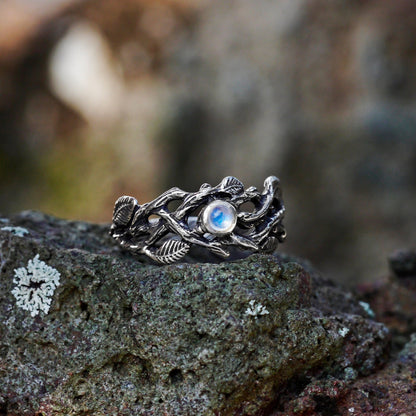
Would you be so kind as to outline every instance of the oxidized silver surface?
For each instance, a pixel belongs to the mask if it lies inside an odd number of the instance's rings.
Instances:
[[[285,212],[278,178],[270,175],[264,182],[264,189],[261,193],[254,187],[244,188],[243,184],[234,177],[228,176],[223,179],[218,186],[203,184],[197,192],[186,192],[178,188],[172,188],[151,202],[139,205],[136,199],[130,196],[122,196],[116,201],[110,233],[122,246],[136,253],[144,254],[158,263],[167,264],[177,262],[188,253],[192,245],[201,246],[223,259],[229,256],[231,246],[252,252],[270,252],[276,249],[278,242],[283,242],[286,236],[286,232],[282,222]],[[173,201],[180,205],[175,209],[169,209],[169,204]],[[248,202],[252,204],[253,209],[246,211],[244,205]]]

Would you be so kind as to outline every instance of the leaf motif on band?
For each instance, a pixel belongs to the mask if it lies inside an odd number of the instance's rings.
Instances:
[[[136,199],[130,196],[124,196],[119,198],[116,202],[113,215],[113,223],[117,225],[127,225],[130,221],[133,215],[134,209],[138,204]]]
[[[228,176],[223,179],[221,183],[221,188],[233,194],[237,194],[241,192],[244,188],[243,184],[236,178],[231,176]]]
[[[154,258],[158,261],[165,264],[169,264],[175,262],[179,260],[186,255],[190,248],[190,246],[188,243],[178,240],[172,240],[172,239],[163,243],[161,247],[154,254]]]

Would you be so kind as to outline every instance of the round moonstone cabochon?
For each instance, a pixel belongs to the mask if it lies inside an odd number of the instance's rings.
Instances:
[[[205,208],[202,215],[202,222],[206,230],[211,233],[215,235],[222,235],[231,233],[235,227],[237,220],[237,214],[235,208],[229,203],[225,201],[219,200],[215,200],[208,204]]]

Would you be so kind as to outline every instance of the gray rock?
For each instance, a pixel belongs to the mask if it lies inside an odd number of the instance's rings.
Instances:
[[[275,256],[255,255],[239,261],[217,264],[178,264],[162,267],[144,263],[117,248],[108,235],[108,226],[66,221],[33,212],[26,212],[2,221],[0,229],[0,414],[87,415],[249,415],[264,414],[276,400],[278,393],[288,382],[301,376],[331,376],[347,382],[361,374],[367,374],[383,361],[389,338],[387,327],[370,319],[365,309],[349,292],[320,277],[308,264],[284,255]],[[17,289],[28,294],[28,302],[43,290],[44,299],[51,299],[50,306],[25,311],[14,295]],[[60,272],[59,283],[51,295],[42,285],[51,277],[47,266]],[[18,282],[16,269],[28,269],[29,283]],[[10,227],[20,227],[20,233],[11,232]],[[37,266],[30,270],[29,260]]]
[[[390,267],[393,272],[397,277],[401,277],[416,276],[416,251],[407,249],[407,250],[401,249],[403,250],[398,250],[391,254],[389,258],[389,263]]]

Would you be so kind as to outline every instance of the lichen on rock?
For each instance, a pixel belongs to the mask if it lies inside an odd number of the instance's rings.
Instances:
[[[389,342],[389,334],[385,326],[369,318],[362,306],[349,292],[324,279],[305,263],[283,255],[254,255],[242,260],[218,264],[200,263],[157,266],[140,262],[132,255],[121,251],[110,239],[107,226],[61,220],[38,213],[27,212],[10,218],[12,225],[26,227],[30,233],[22,238],[8,234],[7,258],[1,270],[0,325],[0,409],[4,414],[85,415],[126,415],[214,416],[271,414],[272,405],[278,403],[280,393],[297,380],[327,380],[329,376],[345,384],[355,377],[372,372],[385,360]],[[11,274],[36,253],[52,267],[60,272],[60,285],[55,289],[48,314],[31,315],[15,306]]]
[[[22,227],[15,227],[5,226],[0,229],[3,231],[8,231],[20,237],[24,237],[27,233],[28,235],[28,230]],[[1,221],[3,219],[0,219],[0,223]]]
[[[12,291],[12,293],[16,299],[16,305],[21,308],[30,312],[32,317],[37,316],[41,310],[46,314],[49,310],[54,292],[59,283],[60,273],[55,269],[49,266],[44,262],[39,259],[39,253],[34,258],[28,261],[27,267],[21,267],[14,270],[14,276],[13,283],[16,285]]]

